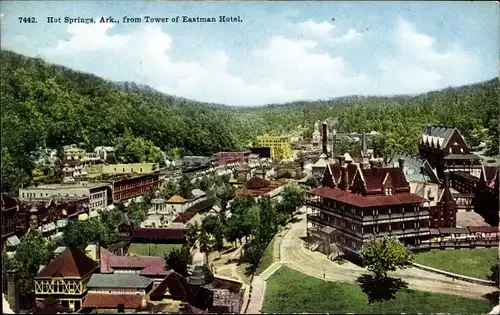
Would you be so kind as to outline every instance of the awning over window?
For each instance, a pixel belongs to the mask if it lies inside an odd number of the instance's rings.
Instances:
[[[50,237],[51,240],[57,240],[62,238],[63,236],[63,232],[57,232],[57,233],[51,236]]]
[[[13,236],[12,236],[8,238],[7,237],[7,242],[8,246],[16,247],[16,246],[20,244],[20,242],[19,238],[15,235]]]
[[[63,220],[59,220],[56,222],[57,228],[63,228],[68,224],[68,220],[66,219],[61,219]]]

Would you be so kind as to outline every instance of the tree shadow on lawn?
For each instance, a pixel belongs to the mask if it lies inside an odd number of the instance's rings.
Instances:
[[[500,302],[500,291],[496,291],[483,295],[482,297],[489,300],[494,306],[498,305]]]
[[[387,277],[383,279],[376,279],[373,275],[365,274],[357,278],[357,283],[359,283],[362,290],[368,298],[369,303],[382,302],[388,301],[394,299],[396,294],[399,290],[408,288],[408,283],[399,278]]]

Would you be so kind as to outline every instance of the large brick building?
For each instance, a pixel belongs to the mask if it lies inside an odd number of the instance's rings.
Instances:
[[[410,187],[401,168],[397,167],[387,168],[378,168],[373,162],[371,168],[361,168],[354,164],[345,165],[341,155],[338,164],[328,165],[322,182],[322,186],[312,190],[308,203],[310,210],[307,216],[309,241],[316,244],[326,254],[342,253],[357,259],[363,244],[374,237],[388,235],[395,236],[407,245],[416,245],[429,237],[429,210],[422,210],[421,204],[427,200],[410,192]]]

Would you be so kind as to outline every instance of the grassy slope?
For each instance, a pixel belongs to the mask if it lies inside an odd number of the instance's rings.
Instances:
[[[484,314],[489,312],[493,306],[488,300],[477,300],[448,295],[409,290],[402,290],[397,293],[395,299],[381,303],[369,304],[366,296],[358,285],[323,281],[306,275],[289,268],[282,268],[267,281],[267,289],[263,309],[264,313],[287,313],[294,312],[321,313],[325,312],[336,313],[346,313],[350,312],[359,313],[433,313],[442,312],[454,314]]]
[[[259,275],[265,270],[274,262],[274,257],[273,259],[274,253],[274,244],[276,239],[276,235],[269,243],[266,248],[260,260],[259,265],[255,273],[257,275]]]
[[[183,247],[179,244],[156,244],[136,243],[132,243],[129,248],[128,253],[138,255],[153,256],[164,257],[165,253],[169,252],[173,249]]]
[[[490,273],[490,269],[493,264],[498,262],[498,248],[485,248],[481,249],[477,249],[456,250],[444,251],[446,250],[437,251],[432,251],[420,253],[415,256],[415,262],[420,264],[439,269],[463,275],[486,279]]]

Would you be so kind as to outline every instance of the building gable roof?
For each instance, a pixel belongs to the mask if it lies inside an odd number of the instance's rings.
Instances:
[[[182,197],[179,195],[175,195],[171,197],[167,200],[167,203],[181,204],[186,203],[186,200]]]
[[[101,293],[97,293],[89,292],[84,299],[82,307],[85,308],[105,308],[116,309],[122,303],[126,309],[137,309],[141,308],[143,300],[143,296],[134,294],[117,294]]]
[[[482,170],[483,174],[483,178],[488,186],[494,187],[495,186],[495,182],[498,178],[499,177],[500,167],[498,166],[489,166],[483,165]]]
[[[172,295],[173,297],[183,299],[183,300],[188,298],[189,288],[186,278],[171,269],[163,280],[149,293],[150,297],[155,298],[160,298],[168,294]]]
[[[254,190],[259,189],[265,188],[269,186],[270,182],[267,180],[263,179],[259,177],[253,176],[255,177],[250,178],[244,185],[245,188]]]
[[[162,257],[146,256],[118,256],[101,247],[100,250],[100,273],[109,273],[114,271],[114,268],[119,269],[142,269],[139,274],[142,276],[157,276],[155,275],[163,276],[167,274],[166,262]]]
[[[87,288],[131,288],[144,289],[153,283],[153,280],[136,274],[118,273],[112,274],[93,274],[87,284]]]
[[[124,213],[121,218],[120,222],[119,222],[118,226],[124,225],[129,226],[131,225],[131,222],[127,214],[128,213]]]
[[[41,270],[35,278],[50,278],[54,277],[77,278],[84,278],[92,272],[99,266],[97,262],[85,255],[83,251],[77,248],[67,248]]]
[[[318,196],[358,207],[372,207],[388,205],[411,204],[421,203],[427,201],[426,199],[411,193],[398,193],[391,195],[369,195],[365,196],[346,191],[337,188],[319,187],[312,190],[311,193]]]
[[[394,191],[401,191],[406,190],[410,187],[401,168],[397,167],[393,167],[391,168],[378,168],[362,169],[361,171],[363,175],[365,186],[367,191],[377,191],[381,190],[382,185],[387,176],[390,176]]]

